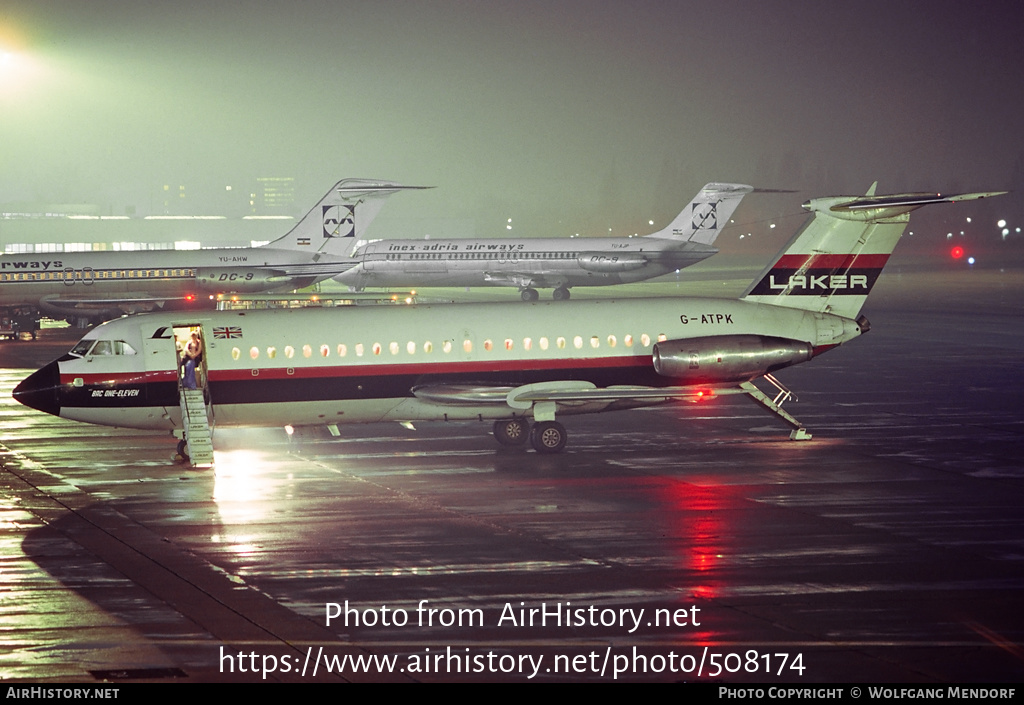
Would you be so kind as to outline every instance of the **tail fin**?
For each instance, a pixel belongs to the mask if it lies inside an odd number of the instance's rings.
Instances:
[[[746,300],[855,318],[909,221],[911,211],[928,204],[979,199],[999,195],[1007,192],[988,192],[952,195],[914,193],[880,196],[874,195],[877,181],[863,197],[828,197],[809,200],[802,206],[814,214],[799,232],[789,241],[780,254],[749,286],[742,298]]]
[[[432,187],[399,185],[395,182],[363,179],[346,179],[339,182],[284,236],[268,244],[267,247],[337,255],[344,255],[365,232],[369,225],[379,212],[386,198],[396,192],[402,190],[423,189]]]
[[[667,227],[660,231],[652,234],[647,237],[677,240],[683,242],[690,241],[708,245],[712,244],[744,196],[754,190],[751,186],[725,183],[708,183]]]

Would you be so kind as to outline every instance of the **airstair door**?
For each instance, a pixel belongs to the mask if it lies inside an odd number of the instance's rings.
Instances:
[[[174,341],[177,359],[177,373],[184,447],[179,443],[179,451],[194,466],[212,466],[214,462],[212,435],[213,408],[210,399],[207,381],[207,357],[203,329],[200,324],[174,326]]]

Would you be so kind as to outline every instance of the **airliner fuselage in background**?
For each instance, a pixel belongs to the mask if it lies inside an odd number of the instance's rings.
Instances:
[[[51,316],[66,317],[108,318],[128,313],[208,300],[212,294],[268,292],[300,288],[336,275],[354,265],[344,251],[347,244],[364,232],[390,194],[413,187],[386,181],[347,179],[339,182],[286,235],[262,247],[116,252],[78,252],[0,255],[0,308],[32,308]]]
[[[211,417],[217,425],[333,425],[359,422],[494,420],[494,437],[509,445],[529,439],[538,452],[559,452],[567,442],[565,430],[555,417],[709,398],[719,394],[743,394],[793,427],[792,438],[809,438],[802,425],[780,407],[791,395],[773,375],[780,369],[807,361],[868,331],[869,324],[859,311],[915,209],[927,204],[982,198],[996,194],[874,196],[874,186],[866,196],[821,198],[803,204],[814,215],[737,300],[702,298],[608,299],[559,303],[492,303],[219,312],[194,315],[163,313],[124,317],[92,329],[69,353],[31,375],[13,391],[17,401],[60,417],[104,425],[175,430],[179,435],[194,409],[205,425],[196,424],[209,440]],[[183,391],[176,346],[196,332],[206,344],[198,391]],[[771,386],[770,396],[756,386],[755,380]]]
[[[351,255],[358,264],[334,279],[357,290],[369,287],[484,286],[517,287],[526,302],[538,299],[537,288],[554,288],[553,299],[568,300],[572,286],[600,286],[641,281],[664,275],[699,262],[719,251],[712,245],[743,197],[754,189],[742,184],[711,183],[706,185],[666,228],[645,237],[530,239],[519,238],[420,240],[378,240],[359,247]]]

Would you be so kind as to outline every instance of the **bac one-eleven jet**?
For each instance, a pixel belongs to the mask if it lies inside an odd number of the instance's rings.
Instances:
[[[729,393],[745,395],[792,427],[792,439],[809,438],[802,424],[781,408],[790,395],[773,374],[783,368],[808,361],[870,329],[860,309],[910,219],[910,212],[927,204],[984,198],[998,193],[874,195],[874,187],[864,196],[816,198],[802,204],[812,217],[738,299],[666,298],[524,303],[520,302],[219,312],[197,315],[158,313],[122,318],[94,328],[69,353],[29,376],[13,392],[23,404],[64,418],[104,425],[185,432],[179,448],[197,464],[214,462],[209,443],[210,425],[335,425],[340,423],[492,420],[496,440],[508,445],[529,441],[539,453],[561,452],[568,436],[558,417],[701,399]],[[205,346],[196,390],[183,390],[175,343],[196,332]],[[773,387],[768,395],[755,382]]]
[[[382,240],[359,246],[351,253],[356,265],[334,279],[359,291],[367,287],[484,286],[518,287],[524,301],[536,301],[539,296],[536,288],[553,288],[554,300],[568,300],[572,286],[598,286],[643,281],[692,265],[716,253],[713,243],[744,196],[754,190],[742,184],[708,183],[666,228],[644,237],[617,238]]]

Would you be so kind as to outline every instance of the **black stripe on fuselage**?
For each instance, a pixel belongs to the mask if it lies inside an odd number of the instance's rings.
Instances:
[[[641,366],[578,367],[561,369],[517,370],[482,372],[423,374],[399,374],[280,379],[261,379],[257,376],[240,380],[217,380],[213,371],[208,385],[212,404],[247,404],[363,400],[412,397],[412,388],[437,385],[469,385],[487,387],[516,387],[531,383],[561,381],[588,381],[599,387],[614,385],[629,385],[655,387],[672,386],[673,379],[659,375],[650,364]],[[65,386],[60,401],[62,407],[93,407],[178,406],[179,400],[175,382],[136,382],[88,385],[78,388]]]

